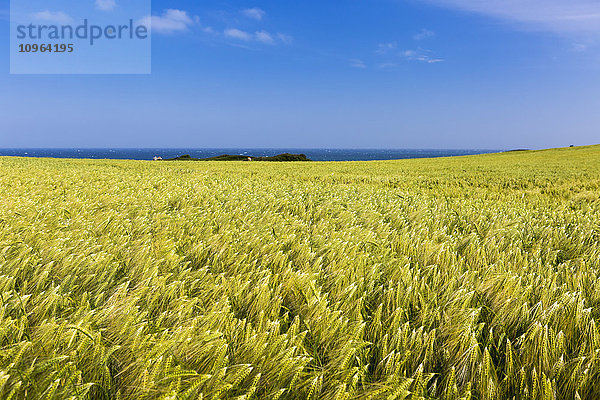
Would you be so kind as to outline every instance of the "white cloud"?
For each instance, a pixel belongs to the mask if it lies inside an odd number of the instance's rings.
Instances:
[[[389,63],[382,63],[377,66],[380,69],[392,69],[397,67],[398,66],[396,63],[392,63],[388,62]]]
[[[256,42],[270,45],[274,45],[278,43],[289,44],[291,43],[292,39],[290,36],[280,33],[272,34],[264,30],[254,32],[254,33],[249,32],[234,28],[229,28],[231,29],[226,29],[223,33],[226,38],[248,42]]]
[[[257,41],[267,44],[273,44],[276,42],[275,41],[271,34],[265,31],[259,31],[255,33],[255,37]]]
[[[226,29],[224,32],[225,37],[235,39],[246,41],[251,41],[253,37],[253,35],[247,32],[237,29],[233,28],[231,29]]]
[[[433,57],[429,55],[427,51],[421,50],[404,50],[400,55],[404,58],[411,61],[418,61],[427,63],[431,64],[438,63],[445,61],[444,59],[438,58]]]
[[[151,27],[153,32],[162,33],[172,33],[180,31],[185,31],[198,22],[198,17],[192,17],[185,11],[174,9],[166,9],[161,16],[149,16],[144,18],[141,23]]]
[[[419,41],[429,38],[433,37],[435,36],[435,32],[432,31],[427,29],[421,29],[421,31],[413,36],[413,39]]]
[[[421,0],[430,3],[458,9],[470,12],[478,13],[516,23],[524,28],[570,34],[579,33],[600,33],[600,1],[596,0]]]
[[[293,37],[282,33],[277,33],[277,35],[276,36],[279,41],[284,44],[291,44],[293,41]]]
[[[266,14],[266,12],[265,11],[259,8],[249,8],[251,9],[246,9],[242,11],[242,12],[246,17],[260,21],[260,19],[261,21]]]
[[[96,8],[103,11],[109,11],[113,10],[116,6],[116,1],[114,0],[96,0],[95,5],[96,3]]]
[[[67,24],[71,22],[72,18],[67,14],[61,11],[54,12],[52,11],[47,10],[39,12],[32,15],[34,20],[57,24]]]
[[[391,42],[389,43],[384,43],[378,44],[378,46],[375,52],[377,54],[382,55],[387,53],[392,50],[394,50],[398,47],[396,42]]]
[[[368,68],[365,62],[359,59],[352,59],[348,61],[350,61],[350,65],[355,68],[362,69]]]

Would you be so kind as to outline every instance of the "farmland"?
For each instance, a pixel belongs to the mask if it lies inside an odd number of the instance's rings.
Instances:
[[[149,162],[0,158],[0,398],[5,399],[461,399],[600,399],[600,145],[576,148],[437,159],[334,163]]]

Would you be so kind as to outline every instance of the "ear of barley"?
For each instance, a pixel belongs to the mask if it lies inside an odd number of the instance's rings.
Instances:
[[[474,398],[585,399],[598,397],[600,335],[596,321],[600,302],[600,177],[600,147],[445,159],[309,164],[163,163],[105,160],[0,159],[0,398],[235,399],[358,399],[405,398],[444,399]]]

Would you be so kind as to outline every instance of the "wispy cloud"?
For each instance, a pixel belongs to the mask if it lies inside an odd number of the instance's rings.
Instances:
[[[64,12],[60,11],[54,11],[44,10],[46,11],[41,11],[33,14],[32,17],[34,20],[57,24],[67,24],[72,22],[72,18]]]
[[[248,48],[248,44],[278,45],[279,44],[291,44],[293,40],[291,36],[281,33],[270,32],[264,29],[254,30],[244,30],[236,27],[226,28],[215,28],[201,24],[199,17],[191,14],[184,10],[172,9],[168,9],[163,11],[161,15],[146,16],[139,22],[151,27],[154,33],[170,34],[179,32],[192,31],[192,27],[194,33],[204,33],[212,40],[221,40],[226,39],[230,45]],[[265,15],[261,9],[248,9],[243,11],[250,13],[251,10],[257,15]],[[232,24],[240,22],[233,18],[228,18],[221,22]]]
[[[435,36],[435,32],[432,31],[427,29],[421,29],[421,31],[413,36],[413,39],[417,41],[420,41],[425,39],[434,37]]]
[[[162,15],[158,16],[151,16],[145,17],[141,22],[147,25],[150,25],[153,32],[167,34],[189,30],[191,26],[196,25],[199,21],[198,17],[191,17],[186,11],[175,9],[169,9],[164,11]]]
[[[380,43],[375,50],[375,54],[377,54],[382,62],[380,62],[375,66],[380,69],[390,69],[398,67],[399,63],[403,61],[417,61],[432,64],[439,63],[445,61],[444,59],[432,56],[432,51],[420,47],[415,50],[411,49],[400,51],[398,51],[396,42],[391,42],[387,43]],[[432,37],[434,32],[423,30],[420,33],[419,38],[413,38],[416,40],[421,40],[426,37]]]
[[[235,28],[231,28],[224,30],[223,35],[227,38],[240,41],[249,42],[255,42],[270,45],[274,45],[280,43],[287,44],[291,43],[292,39],[290,36],[280,33],[273,34],[268,32],[264,30],[257,31],[253,33]]]
[[[362,69],[366,69],[367,67],[366,63],[363,61],[359,59],[350,59],[350,65],[355,68]]]
[[[433,57],[427,53],[430,53],[425,50],[406,50],[401,53],[401,56],[407,60],[414,61],[418,61],[427,63],[431,64],[438,63],[445,61],[444,59]]]
[[[95,3],[97,9],[104,11],[112,11],[116,6],[116,1],[114,0],[96,0]]]
[[[378,68],[381,69],[392,69],[398,67],[398,64],[390,62],[386,62],[388,63],[382,63],[377,65]]]
[[[485,15],[516,23],[527,29],[551,31],[558,33],[600,33],[600,1],[596,0],[421,0],[421,1]]]
[[[261,21],[266,14],[266,12],[265,11],[259,8],[250,8],[242,11],[242,12],[246,17],[260,21],[260,19]]]
[[[267,44],[275,44],[275,40],[273,36],[270,33],[263,30],[264,31],[257,31],[255,34],[255,39],[260,42]]]
[[[397,47],[397,43],[395,42],[392,42],[388,43],[382,43],[378,44],[377,48],[374,53],[381,55],[386,54],[391,51],[396,49]]]
[[[289,35],[281,33],[277,33],[276,36],[278,40],[279,41],[284,44],[288,44],[286,45],[292,44],[293,40],[293,37]]]
[[[253,39],[253,35],[245,31],[240,30],[235,28],[230,28],[232,29],[226,29],[224,32],[224,36],[228,38],[240,40],[245,41],[250,41]]]
[[[581,43],[574,43],[572,46],[573,51],[578,52],[585,52],[588,48],[589,47],[587,44]]]

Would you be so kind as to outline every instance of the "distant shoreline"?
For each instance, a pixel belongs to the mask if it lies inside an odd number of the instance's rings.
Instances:
[[[152,161],[247,161],[245,162],[251,161],[288,162],[301,162],[312,161],[303,154],[297,154],[284,153],[273,156],[264,156],[258,157],[251,155],[234,155],[226,154],[214,157],[200,158],[196,158],[192,157],[188,154],[168,159],[161,158],[163,157],[155,156]]]
[[[219,148],[194,149],[188,148],[170,148],[106,149],[46,148],[14,148],[12,149],[0,149],[0,156],[56,158],[91,159],[140,160],[153,160],[155,156],[164,159],[174,158],[188,154],[192,158],[203,159],[217,157],[226,154],[244,157],[271,157],[282,153],[299,154],[305,154],[308,159],[315,161],[365,161],[446,157],[496,153],[501,153],[503,149],[365,149],[313,149],[291,148],[257,148],[253,149]]]

